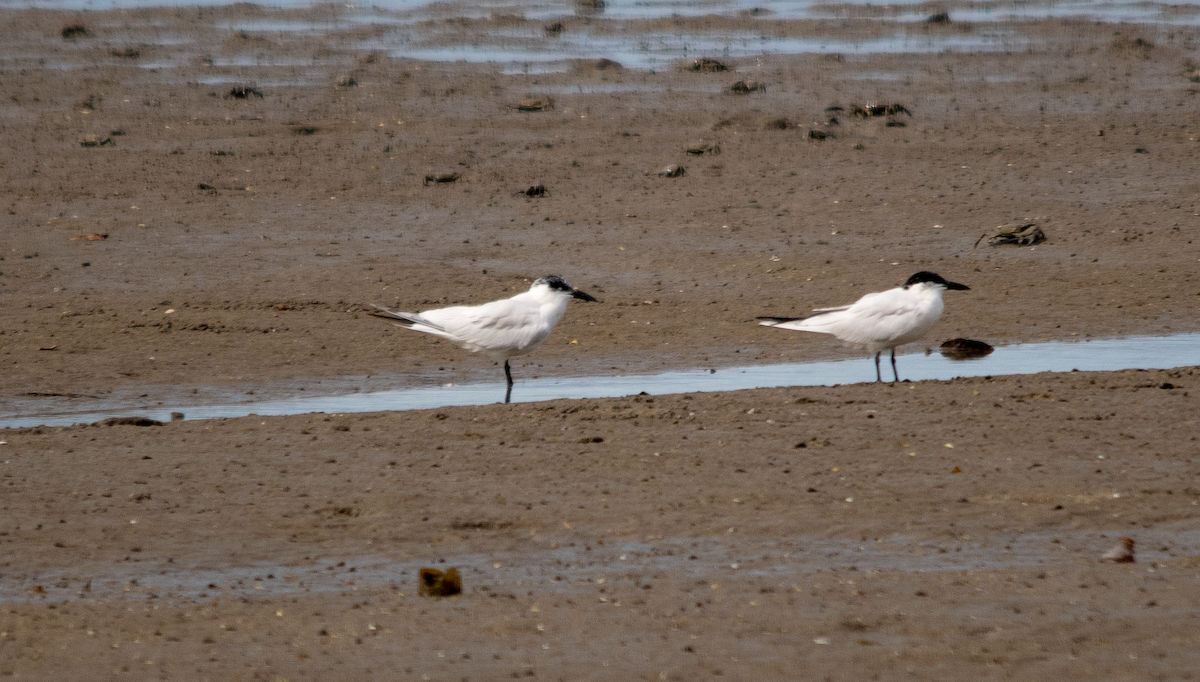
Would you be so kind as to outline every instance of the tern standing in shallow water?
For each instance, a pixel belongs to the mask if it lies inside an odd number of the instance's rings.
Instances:
[[[922,339],[941,317],[944,308],[942,293],[946,290],[969,290],[968,286],[948,281],[935,273],[923,271],[911,276],[902,287],[876,293],[868,293],[853,304],[841,307],[816,309],[811,316],[790,318],[778,317],[760,317],[760,325],[829,334],[843,341],[865,348],[875,356],[877,381],[881,382],[880,355],[885,350],[891,350],[891,361],[895,381],[899,381],[895,357],[895,347]]]
[[[396,311],[375,304],[379,316],[399,320],[398,326],[445,338],[472,352],[483,352],[498,361],[503,360],[507,382],[506,403],[510,401],[513,382],[508,359],[531,352],[545,341],[564,314],[569,301],[573,298],[595,302],[594,297],[571,286],[561,276],[551,275],[537,279],[527,291],[510,298],[476,306],[456,306],[414,313]]]

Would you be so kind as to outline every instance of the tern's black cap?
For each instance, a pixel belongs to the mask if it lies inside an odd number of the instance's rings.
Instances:
[[[544,284],[551,289],[571,293],[574,289],[567,281],[560,276],[556,275],[547,275],[536,280],[533,285]]]
[[[571,294],[575,298],[590,301],[596,301],[596,299],[587,293],[574,288],[560,276],[556,275],[548,275],[535,280],[534,285],[543,284],[547,286],[552,290],[560,291]]]
[[[956,290],[969,290],[969,286],[949,281],[935,273],[927,271],[921,271],[911,276],[902,287],[907,289],[911,286],[922,283],[928,283],[942,285],[947,289]]]

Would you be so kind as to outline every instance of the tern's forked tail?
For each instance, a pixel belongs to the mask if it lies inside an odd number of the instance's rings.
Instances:
[[[802,317],[758,317],[755,319],[759,320],[759,324],[763,326],[775,326],[789,322],[793,322],[806,319]]]
[[[428,320],[418,314],[393,310],[376,304],[371,305],[380,312],[370,312],[373,316],[400,321],[399,326],[410,328],[416,325],[420,325],[444,332],[446,331],[443,327]]]

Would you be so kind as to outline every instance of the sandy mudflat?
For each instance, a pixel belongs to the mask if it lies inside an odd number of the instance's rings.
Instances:
[[[927,343],[963,336],[995,343],[1198,331],[1200,193],[1199,30],[1064,22],[916,27],[934,39],[1012,30],[1020,47],[1007,52],[733,58],[727,73],[602,68],[584,60],[567,72],[508,76],[501,65],[421,62],[389,56],[387,26],[353,25],[317,34],[231,31],[235,21],[326,21],[335,8],[280,13],[242,6],[227,9],[69,13],[4,10],[0,23],[3,214],[0,269],[0,414],[36,409],[86,410],[91,401],[197,404],[218,397],[295,395],[498,379],[497,366],[366,315],[370,302],[411,309],[507,297],[541,274],[559,273],[605,302],[574,305],[545,347],[513,364],[517,379],[848,357],[833,341],[754,326],[752,318],[847,302],[929,268],[972,289],[947,295],[947,313]],[[0,430],[0,675],[24,679],[822,679],[1189,679],[1200,666],[1200,556],[1196,370],[1048,375],[452,408],[422,412]],[[880,25],[734,18],[619,22],[597,17],[566,20],[564,34],[711,30],[871,38]],[[420,566],[459,567],[465,594],[437,601],[417,596]],[[1032,247],[989,247],[978,238],[1016,220],[1038,222],[1049,239]],[[540,35],[542,22],[498,17],[452,24],[455,45],[491,30]],[[1137,540],[1137,564],[1097,563],[1120,535]],[[913,115],[855,119],[850,106],[901,102]],[[528,97],[552,97],[553,107],[530,113],[516,106]],[[767,90],[736,97],[727,86],[752,78]],[[79,21],[91,34],[64,40],[61,28]],[[456,183],[423,184],[425,175],[459,173]],[[656,174],[669,163],[686,167],[678,179]],[[687,154],[701,140],[722,153]],[[541,182],[549,197],[516,194]]]

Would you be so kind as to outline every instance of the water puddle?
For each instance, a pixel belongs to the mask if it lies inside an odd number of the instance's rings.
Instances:
[[[291,57],[262,54],[248,55],[236,55],[208,57],[209,65],[214,68],[227,69],[239,69],[244,74],[252,70],[255,76],[220,74],[198,77],[195,82],[210,85],[218,85],[230,83],[244,83],[250,80],[269,87],[308,86],[328,82],[328,68],[335,67],[340,68],[353,66],[354,60],[348,56],[329,56]],[[157,60],[138,61],[136,67],[154,72],[165,69],[183,68],[195,62],[203,56],[198,53],[181,53]],[[305,77],[298,80],[294,79],[257,80],[256,76],[268,75],[281,72],[302,73]]]
[[[290,79],[264,79],[260,78],[250,79],[244,76],[216,74],[197,78],[195,82],[202,85],[217,86],[235,84],[250,84],[257,87],[270,88],[295,87],[311,87],[328,83],[328,78],[324,74]]]
[[[1016,52],[1035,47],[1038,40],[1018,33],[1021,23],[1067,18],[1099,22],[1120,22],[1163,26],[1200,25],[1200,0],[1171,4],[1138,1],[994,3],[958,3],[949,13],[955,24],[974,24],[971,31],[929,31],[924,23],[931,12],[927,4],[911,0],[880,4],[859,0],[829,3],[811,0],[609,0],[602,11],[590,12],[570,0],[499,0],[465,3],[424,0],[388,0],[368,6],[322,6],[319,19],[297,18],[298,12],[246,19],[214,21],[212,28],[222,32],[322,38],[346,50],[383,52],[394,58],[436,62],[494,63],[504,75],[567,73],[578,60],[615,59],[628,69],[647,71],[666,69],[699,56],[736,60],[771,55],[839,53],[845,55]],[[727,30],[591,30],[585,24],[550,38],[539,24],[585,14],[613,22],[609,29],[630,22],[678,17],[726,16],[748,19]],[[840,24],[853,19],[860,28],[873,24],[892,34],[864,40],[819,36],[777,35],[771,21],[802,20]],[[164,0],[0,0],[0,8],[117,9],[164,6]],[[165,46],[189,39],[121,26],[127,40]],[[298,60],[218,57],[233,66],[255,67],[296,65]],[[281,0],[268,5],[275,10],[307,9],[307,0]],[[464,31],[457,19],[477,19],[480,24]],[[87,62],[49,65],[42,68],[82,68]],[[517,17],[529,22],[515,27],[501,17]],[[233,2],[199,0],[196,5],[225,5]],[[868,80],[889,80],[879,75]]]
[[[1007,30],[959,35],[934,36],[924,33],[909,34],[905,32],[879,38],[855,40],[820,37],[781,37],[742,32],[715,34],[676,33],[646,33],[626,35],[569,34],[558,40],[537,42],[528,40],[506,44],[499,39],[491,43],[455,44],[432,46],[396,47],[383,39],[364,42],[361,48],[388,50],[391,58],[436,62],[501,63],[540,63],[613,58],[629,69],[650,70],[669,68],[683,60],[704,56],[733,59],[770,54],[797,54],[834,53],[854,55],[883,54],[925,54],[953,51],[967,52],[1020,51],[1030,46],[1028,39]]]
[[[350,56],[331,56],[289,57],[264,54],[253,55],[213,56],[210,64],[214,67],[277,67],[353,66],[354,61]]]
[[[538,92],[553,95],[590,94],[648,93],[664,93],[668,90],[664,85],[629,83],[596,83],[594,84],[577,84],[538,86]],[[719,83],[711,86],[703,88],[696,88],[695,91],[706,92],[721,92],[725,87]]]
[[[1159,24],[1179,26],[1194,26],[1200,24],[1200,7],[1194,2],[1163,4],[1133,0],[1128,2],[1102,2],[1086,1],[1035,3],[987,4],[969,5],[964,8],[950,11],[952,20],[960,22],[986,23],[991,22],[1028,22],[1052,19],[1073,19],[1108,23]],[[921,21],[927,18],[925,14],[906,13],[897,19],[911,21]]]
[[[871,81],[894,82],[909,81],[913,79],[914,74],[909,72],[862,71],[864,72],[855,72],[846,74],[846,79],[854,81]]]
[[[903,355],[897,359],[901,377],[913,381],[1053,372],[1161,369],[1200,365],[1200,332],[1166,337],[1135,337],[1068,342],[1062,341],[1001,346],[984,358],[954,361],[936,353]],[[846,360],[671,371],[648,375],[557,377],[518,381],[513,390],[513,402],[532,402],[562,399],[607,398],[634,395],[644,392],[653,395],[800,386],[821,386],[870,382],[876,377],[872,358]],[[250,415],[277,416],[319,412],[344,413],[430,409],[448,406],[485,405],[503,401],[506,386],[500,382],[411,388],[330,396],[301,397],[220,405],[178,405],[133,409],[95,403],[87,412],[6,415],[0,418],[0,427],[62,426],[99,421],[112,417],[143,416],[168,422],[175,411],[183,412],[187,419],[237,418]]]
[[[404,23],[452,18],[487,19],[494,16],[512,15],[540,21],[586,16],[622,21],[632,21],[676,17],[739,16],[765,20],[840,20],[848,18],[895,22],[924,22],[933,11],[924,0],[892,0],[884,4],[873,0],[826,1],[822,0],[607,0],[602,9],[589,8],[570,0],[475,0],[471,2],[446,2],[439,0],[379,0],[367,6],[346,4],[336,20],[329,22],[293,21],[229,22],[237,30],[294,32],[313,34],[330,28],[329,24]],[[1200,22],[1195,0],[1162,3],[1140,0],[1000,2],[959,2],[949,9],[952,21],[980,23],[1033,21],[1062,18],[1111,23],[1194,25]],[[185,5],[198,6],[224,6],[236,4],[239,0],[191,0],[183,4],[166,0],[0,0],[0,8],[31,8],[77,10],[130,9]],[[315,4],[309,0],[273,0],[263,5],[270,8],[305,9]]]
[[[305,36],[316,36],[357,29],[366,26],[403,26],[416,23],[418,18],[384,13],[380,11],[364,12],[360,10],[338,13],[337,16],[324,21],[312,20],[254,19],[227,22],[215,24],[217,28],[233,32],[258,33],[282,33]]]
[[[71,567],[24,573],[10,572],[0,584],[0,603],[86,599],[200,599],[226,597],[254,599],[388,587],[416,596],[417,573],[422,566],[458,567],[468,594],[486,586],[494,590],[538,589],[543,594],[561,594],[574,590],[570,583],[594,583],[601,577],[612,583],[666,571],[677,578],[705,579],[761,578],[786,584],[820,572],[901,572],[992,571],[1026,567],[1062,567],[1082,564],[1093,565],[1123,531],[1055,531],[1051,533],[1003,534],[980,541],[918,539],[910,536],[888,536],[873,540],[797,536],[761,541],[719,537],[666,539],[588,546],[564,536],[557,546],[540,545],[489,554],[443,550],[444,554],[414,558],[390,556],[329,556],[309,565],[183,566],[138,561],[104,568],[101,575]],[[1200,531],[1183,527],[1138,530],[1138,562],[1168,567],[1180,558],[1200,555]]]

